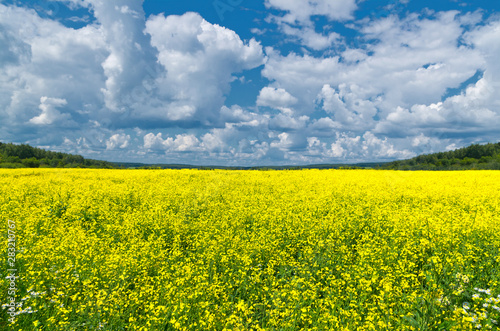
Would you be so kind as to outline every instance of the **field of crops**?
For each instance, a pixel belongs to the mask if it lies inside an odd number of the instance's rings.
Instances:
[[[498,329],[500,321],[500,171],[410,172],[358,170],[249,171],[25,169],[21,170],[0,170],[0,212],[3,254],[0,285],[0,329],[25,330],[392,330],[439,330]]]

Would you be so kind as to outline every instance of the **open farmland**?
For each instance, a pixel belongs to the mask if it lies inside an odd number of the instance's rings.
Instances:
[[[21,170],[0,170],[0,215],[2,223],[3,259],[0,284],[1,314],[0,329],[27,330],[327,330],[458,330],[498,328],[500,321],[500,171],[414,172],[347,170],[258,171],[25,169]],[[8,269],[17,269],[15,323],[9,323],[9,273]],[[15,223],[15,266],[7,264],[8,228]]]

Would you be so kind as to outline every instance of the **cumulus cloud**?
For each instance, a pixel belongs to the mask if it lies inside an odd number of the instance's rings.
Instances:
[[[278,140],[271,142],[270,146],[274,148],[277,148],[282,150],[286,150],[290,149],[293,145],[293,141],[288,133],[284,132],[278,135]]]
[[[496,140],[500,121],[500,45],[500,20],[492,15],[486,22],[481,13],[437,12],[428,11],[356,20],[356,1],[317,0],[305,1],[264,0],[271,13],[256,32],[263,42],[244,38],[228,28],[208,22],[198,13],[145,16],[141,0],[71,0],[54,3],[74,9],[84,7],[89,18],[53,17],[19,5],[0,5],[0,139],[48,146],[52,149],[102,157],[118,157],[128,160],[146,158],[161,162],[247,164],[348,162],[402,158],[421,153],[462,146],[480,140]],[[252,101],[238,106],[240,91],[230,96],[233,84],[241,85]],[[355,44],[334,28],[345,23],[357,33]],[[275,33],[291,45],[276,44],[263,50],[263,45],[269,45],[268,33]],[[72,21],[88,22],[82,28],[73,28],[64,25]],[[253,69],[251,79],[236,81],[235,77],[250,77],[245,71]]]
[[[303,135],[298,133],[282,132],[275,136],[271,135],[272,139],[267,150],[266,155],[268,157],[274,158],[278,161],[293,162],[291,163],[300,162],[303,158],[304,152],[308,145],[307,137]]]
[[[277,23],[280,30],[290,38],[297,41],[300,44],[308,47],[314,50],[322,50],[330,47],[342,41],[340,34],[332,31],[325,31],[321,33],[316,32],[316,25],[311,19],[312,16],[321,16],[325,17],[330,21],[344,21],[353,18],[353,13],[357,7],[355,0],[341,1],[343,0],[314,0],[310,1],[290,0],[266,0],[265,5],[267,8],[274,9],[284,12],[284,15],[270,15],[266,20]]]
[[[372,132],[368,131],[361,136],[354,136],[344,133],[337,133],[335,141],[330,146],[329,155],[334,158],[339,159],[360,161],[361,160],[379,160],[399,158],[406,158],[414,156],[414,153],[406,149],[398,149],[386,137],[382,139],[376,136]]]
[[[342,124],[336,121],[329,117],[322,117],[322,118],[315,120],[310,124],[308,128],[313,132],[313,135],[330,136],[334,134],[337,131],[342,128]]]
[[[357,6],[355,0],[311,0],[307,1],[295,0],[265,0],[265,6],[287,12],[284,16],[280,17],[280,20],[291,24],[300,23],[308,23],[311,16],[316,15],[326,16],[329,19],[333,21],[340,21],[353,18],[353,13]]]
[[[269,120],[269,128],[273,130],[279,131],[298,130],[303,129],[306,125],[309,120],[309,117],[304,115],[297,118],[289,115],[279,114]]]
[[[123,149],[128,147],[130,139],[130,135],[127,135],[122,133],[120,134],[115,134],[109,138],[106,142],[106,147],[109,151],[110,150],[117,148]]]
[[[430,103],[439,101],[449,88],[454,88],[475,74],[477,70],[484,68],[484,58],[478,50],[471,47],[457,46],[458,41],[463,37],[465,31],[461,28],[459,20],[455,18],[456,13],[440,14],[434,19],[420,19],[415,15],[402,19],[391,17],[381,19],[361,28],[367,39],[378,42],[368,45],[368,50],[361,49],[360,52],[373,52],[371,56],[365,58],[358,62],[350,63],[337,56],[318,58],[307,55],[301,56],[294,53],[284,56],[273,50],[266,51],[270,58],[263,72],[265,77],[275,82],[277,86],[285,89],[300,99],[313,99],[314,90],[317,94],[327,83],[334,88],[342,84],[356,85],[362,89],[365,99],[383,97],[379,105],[380,110],[387,113],[399,106],[410,106],[417,103]]]
[[[456,138],[462,135],[494,138],[500,124],[500,111],[498,105],[497,91],[486,78],[482,78],[460,94],[446,98],[444,102],[440,102],[427,105],[417,104],[408,109],[399,107],[385,119],[377,123],[374,132],[385,134],[395,134],[401,136],[423,134],[432,137],[444,139],[451,137]]]
[[[473,30],[465,35],[465,39],[477,49],[481,52],[485,60],[484,72],[483,77],[484,81],[477,84],[483,84],[481,92],[482,99],[486,99],[491,108],[496,110],[497,112],[500,107],[500,100],[498,91],[500,91],[500,64],[498,60],[498,55],[500,52],[500,45],[495,42],[500,36],[500,20],[490,22],[486,25]]]
[[[333,32],[318,33],[313,26],[307,26],[298,28],[282,23],[280,26],[281,31],[288,36],[288,40],[297,42],[313,50],[320,51],[331,47],[336,44],[340,44],[343,40],[340,34]]]
[[[365,39],[377,41],[357,50],[349,49],[339,57],[313,57],[307,54],[302,56],[292,53],[284,56],[271,49],[265,50],[269,57],[262,74],[273,82],[273,86],[284,89],[299,99],[294,108],[297,113],[310,115],[312,107],[309,100],[313,100],[345,129],[360,133],[369,130],[395,137],[418,134],[423,127],[444,128],[451,122],[456,125],[455,130],[469,131],[468,125],[474,125],[481,121],[491,130],[498,122],[495,112],[495,96],[491,91],[498,91],[495,75],[497,62],[489,64],[494,58],[488,54],[499,54],[495,46],[490,46],[491,38],[498,37],[498,23],[491,23],[468,32],[462,25],[463,17],[456,12],[442,12],[423,18],[412,14],[403,18],[392,16],[363,23],[359,28]],[[465,81],[476,74],[478,70],[484,72],[483,78],[461,95],[444,97],[449,90],[458,87]],[[351,55],[355,50],[360,54],[355,61],[345,61],[343,56]]]
[[[249,112],[237,105],[234,105],[230,107],[222,106],[220,112],[220,119],[226,123],[231,123],[246,122],[250,121],[255,120],[258,115],[254,113]]]
[[[165,139],[162,138],[162,132],[155,135],[152,132],[144,136],[144,146],[146,149],[161,150],[168,152],[170,151],[179,152],[195,151],[199,149],[200,140],[194,135],[190,134],[179,134],[174,137],[176,138],[168,137]]]
[[[49,98],[44,96],[40,99],[40,103],[39,108],[42,112],[39,116],[34,117],[28,121],[31,123],[38,125],[48,125],[68,119],[71,117],[69,114],[63,114],[58,111],[57,108],[64,106],[68,103],[65,99],[53,98]]]
[[[41,18],[32,10],[0,4],[0,29],[11,36],[8,42],[18,46],[14,47],[17,59],[0,68],[0,115],[2,119],[0,126],[5,134],[5,139],[17,141],[11,137],[22,138],[25,123],[37,124],[38,128],[29,135],[36,133],[40,136],[58,136],[47,127],[62,116],[66,119],[71,118],[80,123],[88,120],[87,116],[82,116],[78,113],[96,114],[102,101],[100,89],[104,78],[102,71],[101,64],[105,57],[104,42],[97,28],[93,26],[87,26],[79,30],[69,29],[55,21]],[[41,115],[37,108],[43,111]]]
[[[364,129],[371,126],[374,121],[374,117],[377,113],[377,108],[372,100],[367,99],[367,93],[360,88],[355,84],[348,86],[345,84],[338,85],[339,91],[337,91],[328,84],[325,84],[318,95],[317,99],[322,105],[322,109],[331,114],[333,118],[345,128],[349,128],[355,131]]]
[[[229,91],[234,73],[258,67],[264,63],[264,57],[261,45],[253,39],[246,43],[233,31],[218,25],[211,24],[205,20],[197,13],[187,13],[181,16],[173,15],[169,16],[159,15],[150,17],[146,25],[146,32],[151,35],[152,45],[159,51],[158,60],[165,70],[165,74],[158,79],[159,92],[171,100],[169,104],[154,111],[163,113],[165,117],[175,120],[194,118],[204,123],[214,122],[221,106],[224,104],[225,96]]]
[[[0,49],[0,67],[4,67],[8,65],[16,65],[26,61],[31,57],[31,50],[29,45],[18,38],[16,36],[13,32],[8,30],[0,24],[0,43],[2,46]]]
[[[279,109],[283,109],[288,108],[296,104],[298,100],[284,89],[282,88],[264,87],[259,93],[257,100],[257,106],[265,106],[274,108]]]
[[[148,72],[154,71],[155,57],[155,52],[150,43],[149,36],[143,33],[145,26],[145,16],[142,6],[142,1],[130,0],[105,1],[99,0],[86,0],[78,1],[72,0],[75,5],[85,6],[91,9],[95,18],[99,23],[99,32],[104,42],[104,48],[106,52],[106,58],[100,63],[106,79],[100,90],[103,96],[106,108],[115,112],[125,112],[132,101],[129,96],[136,86],[141,85],[146,80],[150,79]]]
[[[286,56],[281,55],[278,51],[268,47],[266,51],[268,59],[262,73],[264,77],[274,82],[275,87],[284,89],[299,100],[294,109],[298,109],[305,114],[312,112],[311,101],[316,99],[319,92],[324,85],[329,82],[340,84],[339,76],[342,72],[343,66],[339,61],[338,56],[317,58],[310,55],[299,55],[295,53],[291,53]]]
[[[0,117],[7,133],[4,139],[12,140],[9,135],[16,136],[26,121],[39,126],[38,134],[43,134],[43,126],[61,114],[78,122],[84,128],[84,123],[97,120],[103,128],[125,129],[136,126],[173,126],[175,122],[185,121],[184,126],[210,125],[223,125],[220,110],[229,91],[233,74],[257,67],[264,62],[262,47],[253,39],[247,42],[242,41],[234,31],[207,22],[198,14],[190,13],[180,16],[152,16],[147,21],[142,8],[142,0],[122,0],[110,3],[96,0],[72,1],[73,7],[86,6],[94,16],[95,22],[78,29],[69,28],[54,20],[40,17],[34,10],[0,4],[0,39],[3,43],[0,53]],[[54,106],[41,115],[36,110],[43,96],[67,100],[63,113]]]

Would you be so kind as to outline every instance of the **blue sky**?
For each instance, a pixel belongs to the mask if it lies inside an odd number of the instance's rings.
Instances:
[[[474,143],[499,142],[500,122],[500,1],[332,0],[226,0],[204,1],[103,0],[31,1],[0,0],[0,141],[28,144],[52,150],[80,154],[93,159],[153,163],[183,163],[199,165],[263,165],[373,162],[408,158],[419,154],[450,150]]]

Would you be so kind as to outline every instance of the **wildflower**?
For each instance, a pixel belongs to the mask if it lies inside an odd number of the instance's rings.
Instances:
[[[122,313],[123,319],[109,320],[117,329],[152,330],[163,328],[213,330],[271,329],[295,329],[299,323],[304,330],[341,329],[341,322],[347,330],[394,329],[402,316],[411,316],[419,297],[435,298],[442,307],[428,312],[430,320],[440,320],[444,305],[456,311],[448,316],[452,324],[467,320],[467,329],[476,329],[478,325],[498,327],[500,296],[490,297],[499,289],[497,283],[489,283],[478,272],[490,275],[497,256],[488,251],[489,257],[475,249],[480,241],[494,238],[500,194],[500,173],[416,173],[316,171],[292,172],[252,172],[142,171],[134,172],[49,170],[42,176],[13,176],[0,170],[0,209],[8,214],[19,215],[26,229],[40,229],[35,236],[23,236],[25,272],[21,283],[32,285],[17,311],[28,329],[36,318],[35,304],[54,310],[42,320],[47,330],[70,329],[76,320],[89,320],[82,328],[108,329],[105,319]],[[54,212],[43,214],[56,203],[69,206],[60,220],[54,220]],[[434,265],[442,279],[422,265],[432,250]],[[85,225],[79,218],[82,212],[98,218]],[[468,263],[485,259],[482,271]],[[447,273],[455,267],[467,267],[462,273]],[[386,176],[391,176],[393,189],[387,190]],[[453,280],[443,289],[441,280],[448,277]],[[463,210],[475,209],[474,221]],[[477,288],[469,294],[471,288],[480,284],[492,290]],[[484,282],[471,285],[476,278]],[[484,309],[493,320],[486,319]]]

